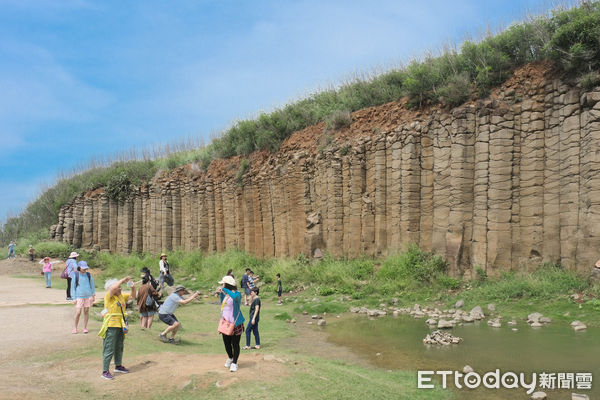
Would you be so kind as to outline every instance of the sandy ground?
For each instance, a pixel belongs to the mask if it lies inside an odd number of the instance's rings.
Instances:
[[[101,360],[96,357],[77,357],[77,350],[101,346],[101,339],[96,336],[101,324],[91,317],[88,327],[90,334],[71,334],[74,306],[65,300],[64,290],[46,288],[38,265],[21,259],[15,261],[0,260],[0,319],[5,327],[0,344],[0,362],[3,368],[0,384],[0,399],[64,399],[64,387],[78,386],[78,393],[73,398],[91,399],[101,393],[101,398],[121,399],[147,398],[159,391],[206,387],[210,385],[225,387],[233,382],[254,379],[258,376],[265,380],[287,375],[282,365],[285,361],[263,352],[245,355],[239,362],[240,371],[233,374],[223,367],[225,356],[172,353],[159,353],[127,358],[127,365],[133,373],[124,375],[120,374],[112,382],[100,378]],[[58,352],[68,352],[74,356],[58,361],[52,355]],[[99,312],[99,308],[93,307],[90,312]],[[99,292],[97,298],[102,298],[103,294]]]

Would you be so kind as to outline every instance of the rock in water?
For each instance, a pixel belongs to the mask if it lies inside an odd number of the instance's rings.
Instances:
[[[533,400],[543,400],[547,398],[547,394],[544,392],[538,391],[540,392],[534,392],[530,398]]]

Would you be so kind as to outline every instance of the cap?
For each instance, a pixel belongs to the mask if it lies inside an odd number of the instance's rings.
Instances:
[[[79,261],[81,262],[77,262],[79,263],[77,264],[79,268],[83,270],[84,269],[88,269],[89,267],[86,261]]]
[[[185,294],[188,294],[189,292],[183,285],[179,285],[175,287],[174,292],[177,292],[183,290]]]

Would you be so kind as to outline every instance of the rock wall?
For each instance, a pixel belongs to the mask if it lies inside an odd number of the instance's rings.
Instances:
[[[110,199],[100,190],[80,195],[74,202],[60,211],[59,220],[50,233],[57,239],[80,247],[119,252],[159,252],[177,248],[222,252],[236,247],[263,257],[310,255],[318,248],[337,256],[385,255],[413,242],[425,250],[445,255],[454,275],[470,275],[475,265],[495,276],[501,270],[526,269],[543,261],[559,261],[565,266],[587,271],[600,256],[600,88],[586,93],[579,88],[528,71],[496,91],[489,99],[450,110],[435,108],[422,112],[408,112],[396,103],[354,113],[352,126],[340,132],[327,133],[334,141],[323,144],[322,125],[297,133],[274,156],[260,153],[250,156],[251,167],[240,180],[237,176],[240,159],[214,161],[207,173],[193,164],[156,177],[121,204]]]

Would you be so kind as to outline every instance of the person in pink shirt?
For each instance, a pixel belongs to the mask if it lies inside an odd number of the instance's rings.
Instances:
[[[38,263],[42,265],[42,272],[45,277],[46,284],[46,288],[51,288],[51,279],[52,265],[61,262],[57,260],[53,261],[50,261],[50,257],[45,257]]]

